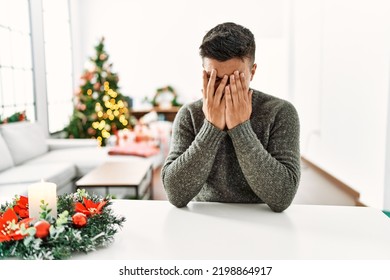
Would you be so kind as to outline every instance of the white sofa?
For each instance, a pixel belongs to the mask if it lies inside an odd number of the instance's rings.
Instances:
[[[68,193],[74,191],[73,185],[76,180],[90,171],[99,165],[107,161],[130,161],[136,163],[143,160],[152,161],[154,168],[162,164],[164,155],[160,154],[151,158],[145,158],[130,156],[114,156],[108,155],[108,148],[98,146],[96,141],[92,139],[47,139],[40,125],[36,123],[24,122],[19,122],[0,125],[0,201],[12,197],[16,194],[23,195],[27,194],[28,185],[43,180],[57,184],[57,194]]]

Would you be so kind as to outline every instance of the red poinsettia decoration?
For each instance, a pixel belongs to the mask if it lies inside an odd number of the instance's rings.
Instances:
[[[13,208],[13,209],[18,216],[23,219],[29,217],[28,202],[28,198],[24,196],[20,196],[18,200],[17,199],[16,204]]]
[[[23,121],[26,120],[26,113],[24,110],[19,116],[19,118],[18,116],[19,121]]]
[[[12,208],[8,208],[4,213],[0,219],[0,242],[23,239],[23,238],[27,235],[22,233],[22,228],[27,229],[32,219],[30,218],[24,219],[19,222],[18,223],[18,218],[16,214]]]
[[[88,216],[91,216],[97,214],[101,214],[103,208],[107,202],[106,200],[103,200],[97,203],[95,203],[91,200],[87,199],[84,197],[83,200],[84,204],[77,202],[75,206],[75,211],[78,212],[82,213]]]

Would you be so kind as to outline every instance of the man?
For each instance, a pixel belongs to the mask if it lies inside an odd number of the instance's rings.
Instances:
[[[200,53],[203,63],[203,99],[183,106],[176,116],[173,126],[171,149],[162,169],[162,179],[169,201],[177,207],[185,207],[191,200],[200,201],[251,203],[266,203],[274,212],[282,212],[290,205],[295,195],[300,179],[299,122],[295,108],[288,102],[249,88],[249,84],[256,72],[255,55],[255,40],[250,30],[234,23],[223,23],[213,28],[206,34],[200,47]]]

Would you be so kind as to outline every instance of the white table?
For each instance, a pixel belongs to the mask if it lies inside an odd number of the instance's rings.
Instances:
[[[122,229],[115,236],[115,241],[110,246],[88,254],[76,255],[71,259],[122,259],[144,260],[153,259],[166,260],[183,259],[190,260],[267,259],[319,259],[323,260],[338,259],[390,259],[390,219],[377,209],[362,207],[334,206],[291,205],[284,213],[274,213],[265,204],[233,204],[192,202],[185,208],[178,209],[166,201],[114,200],[112,207],[116,214],[125,216],[127,220]]]

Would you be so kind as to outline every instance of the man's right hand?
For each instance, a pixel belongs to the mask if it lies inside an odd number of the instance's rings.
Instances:
[[[208,78],[207,72],[203,70],[203,106],[202,108],[206,119],[215,126],[221,130],[225,128],[226,124],[225,113],[225,102],[224,89],[226,85],[229,77],[225,75],[216,89],[215,90],[215,85],[217,74],[217,70],[213,69],[210,74],[210,78]]]

